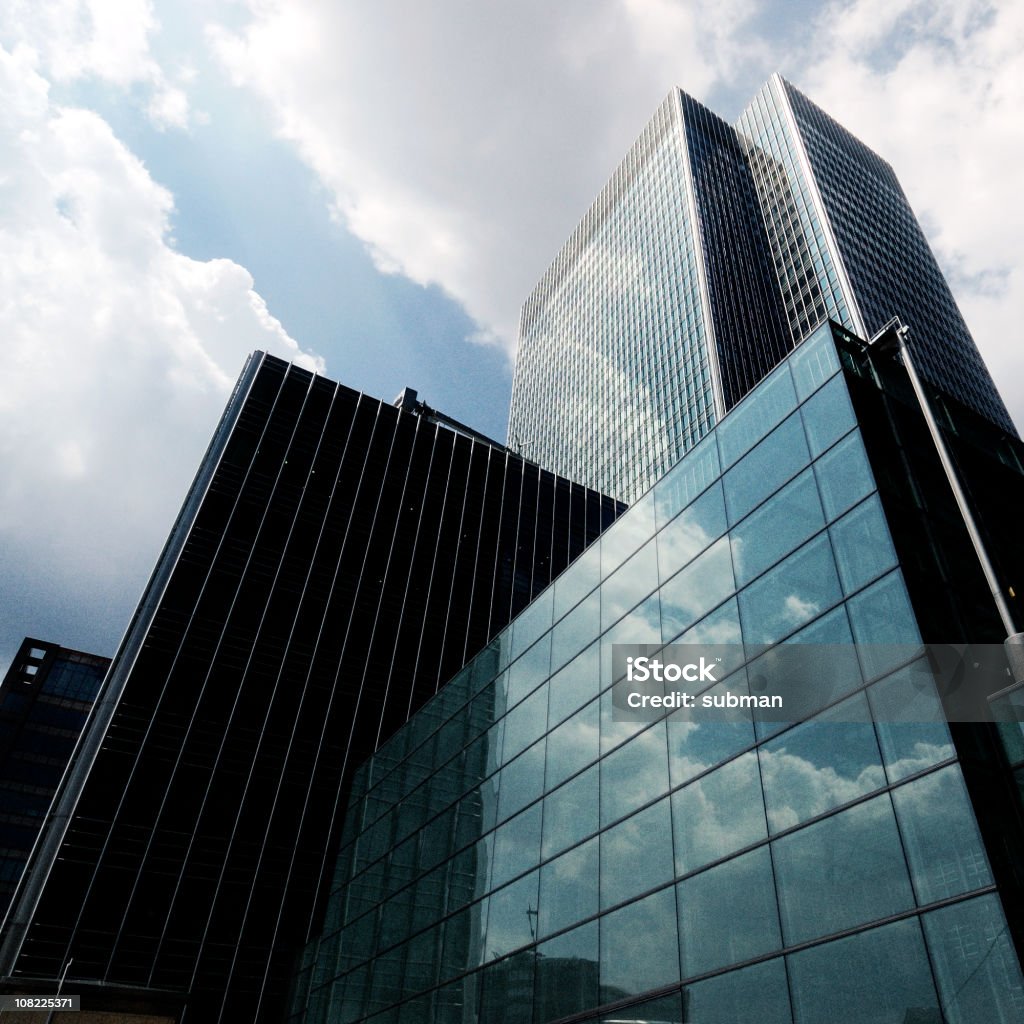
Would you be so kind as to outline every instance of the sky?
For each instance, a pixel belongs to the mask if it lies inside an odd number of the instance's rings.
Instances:
[[[1024,4],[981,0],[840,0],[836,3],[642,0],[518,0],[514,3],[285,0],[9,0],[0,12],[0,672],[26,634],[110,656],[118,644],[247,354],[260,347],[384,399],[411,385],[426,402],[500,440],[505,436],[519,306],[664,96],[677,84],[732,122],[772,71],[780,72],[894,165],[1016,423],[1024,425],[1024,358],[1015,315],[1024,305],[1019,179],[1024,145]]]

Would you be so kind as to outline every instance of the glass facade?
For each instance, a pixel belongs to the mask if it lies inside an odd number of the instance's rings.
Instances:
[[[691,201],[687,185],[686,148],[677,96],[673,93],[664,102],[523,306],[509,426],[510,445],[524,444],[530,457],[581,483],[602,479],[604,492],[628,501],[643,491],[710,427],[716,416],[708,342],[708,315],[702,299]]]
[[[920,635],[830,325],[803,343],[357,772],[323,933],[304,953],[293,995],[292,1020],[309,1024],[600,1021],[940,1024],[953,1021],[1012,1024],[1024,1018],[1021,972],[955,745],[933,688],[917,689],[922,723],[892,723],[885,710],[910,670],[863,659],[835,669],[821,712],[806,722],[619,721],[611,701],[611,644],[616,642],[819,643],[917,642]]]
[[[49,664],[31,650],[19,663],[37,669],[0,699],[0,741],[20,734],[26,745],[0,763],[0,899],[17,878],[54,789],[58,792],[0,936],[0,988],[80,983],[101,1011],[169,1013],[185,1024],[246,1019],[314,1024],[666,1024],[1017,1024],[1024,1016],[1019,950],[1024,949],[1024,730],[946,724],[937,692],[870,644],[1001,640],[1005,632],[903,368],[854,339],[897,313],[910,324],[933,410],[1015,614],[1024,585],[1018,511],[1024,501],[1024,453],[890,168],[776,75],[733,129],[682,92],[671,93],[524,305],[510,428],[513,445],[563,477],[426,410],[412,394],[393,407],[258,353],[245,369],[77,747],[73,738],[100,681],[79,657]],[[623,720],[612,699],[611,645],[645,643],[845,645],[807,722]],[[739,662],[728,692],[756,693],[758,666]],[[893,720],[911,690],[918,721]]]
[[[0,946],[0,972],[13,984],[62,977],[106,998],[92,1009],[171,1009],[182,1022],[280,1020],[293,954],[308,938],[337,844],[351,772],[614,520],[622,506],[505,450],[260,353],[250,359],[117,656],[12,911]],[[68,676],[51,677],[54,702],[63,704],[81,686]]]
[[[793,343],[785,327],[770,250],[766,242],[756,187],[742,141],[727,123],[685,93],[680,92],[695,207],[700,228],[700,257],[704,267],[718,367],[723,410],[729,410],[786,355]]]
[[[856,332],[862,329],[848,290],[840,284],[841,267],[831,238],[826,237],[828,222],[821,213],[815,178],[805,171],[800,136],[789,126],[787,94],[781,80],[773,77],[753,100],[737,122],[737,130],[745,142],[758,191],[790,332],[795,339],[802,338],[826,317]]]
[[[740,142],[727,123],[676,89],[666,99],[523,306],[510,419],[510,443],[557,472],[630,502],[640,495],[706,433],[716,419],[777,362],[790,346],[778,309],[770,257],[758,219],[756,191]]]

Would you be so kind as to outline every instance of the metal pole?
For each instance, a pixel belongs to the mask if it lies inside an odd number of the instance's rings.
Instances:
[[[1014,636],[1017,631],[1010,608],[1003,594],[954,466],[946,444],[931,409],[906,342],[910,327],[901,324],[899,317],[894,317],[882,330],[871,339],[872,345],[891,331],[895,335],[897,350],[906,370],[948,481],[952,490],[970,539],[1008,637]]]

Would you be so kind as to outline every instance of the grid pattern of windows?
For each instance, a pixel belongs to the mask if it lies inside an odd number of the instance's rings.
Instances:
[[[511,441],[529,445],[529,454],[559,472],[629,501],[640,495],[786,354],[793,343],[785,328],[751,170],[740,137],[728,124],[680,90],[672,91],[523,306],[510,423]]]
[[[681,95],[695,202],[700,226],[701,255],[704,264],[725,410],[729,409],[785,356],[792,344],[784,323],[752,174],[739,136],[725,121],[685,94]]]
[[[716,417],[706,309],[703,304],[688,179],[686,141],[679,96],[674,91],[663,103],[523,306],[509,429],[511,446],[522,443],[530,457],[563,475],[628,501],[643,492],[713,425]]]
[[[896,314],[910,325],[923,376],[1012,433],[1012,424],[891,168],[784,81],[774,75],[732,127],[677,89],[663,103],[523,305],[509,425],[510,442],[557,472],[630,502],[643,493],[798,342],[828,318],[867,338]]]
[[[323,874],[335,848],[351,769],[366,757],[613,521],[621,506],[507,451],[259,353],[245,371],[112,669],[87,740],[90,745],[58,797],[71,823],[53,817],[32,878],[41,889],[22,898],[21,943],[5,947],[10,975],[56,979],[73,960],[67,980],[176,993],[188,1021],[280,1020],[293,954],[307,939]],[[41,701],[59,701],[81,686],[71,668],[51,677]]]
[[[836,258],[827,239],[813,190],[815,185],[802,170],[800,143],[788,128],[786,98],[780,90],[779,79],[773,78],[762,89],[737,121],[737,129],[744,141],[758,190],[762,210],[790,332],[794,341],[802,340],[822,320],[829,318],[854,331],[859,329],[840,281]]]
[[[919,724],[891,721],[884,711],[896,693],[904,700],[915,667],[855,657],[831,678],[819,715],[797,726],[739,718],[728,723],[617,722],[610,699],[612,642],[890,643],[920,638],[829,327],[823,327],[770,375],[357,773],[324,934],[305,951],[292,1017],[307,1023],[543,1024],[573,1014],[599,1020],[822,1022],[981,1021],[1012,1024],[1024,1015],[1024,986],[956,755],[935,691],[916,688]],[[742,666],[733,685],[747,685]]]

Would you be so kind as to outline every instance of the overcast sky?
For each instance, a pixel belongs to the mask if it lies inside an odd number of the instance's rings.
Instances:
[[[830,4],[624,0],[371,2],[326,0],[14,0],[0,6],[0,474],[0,672],[25,634],[110,655],[122,633],[248,351],[263,347],[381,398],[414,386],[428,402],[500,439],[504,434],[519,305],[665,94],[677,84],[732,121],[770,73],[777,69],[892,163],[925,227],[973,333],[1017,422],[1024,423],[1024,358],[1017,331],[1024,290],[1019,183],[1024,147],[1024,4],[947,0],[851,0]]]

